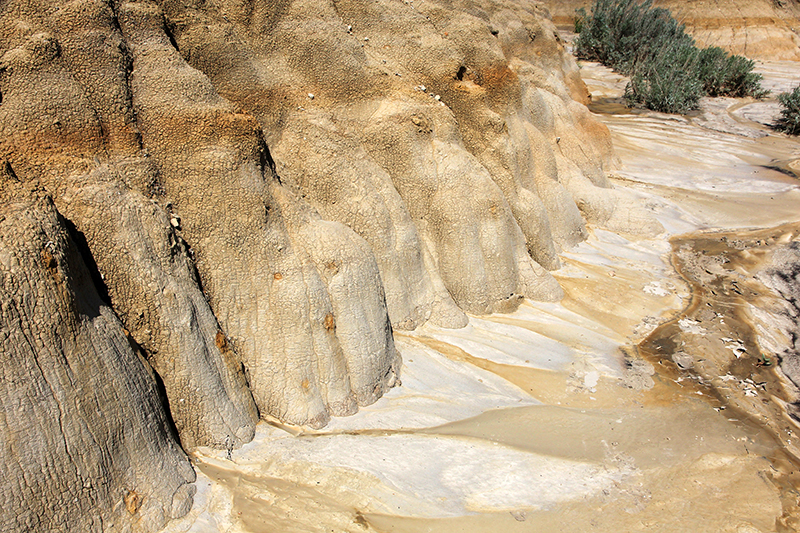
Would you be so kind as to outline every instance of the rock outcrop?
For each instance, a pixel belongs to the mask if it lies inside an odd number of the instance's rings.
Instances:
[[[671,10],[679,20],[684,21],[700,47],[719,46],[733,53],[756,59],[785,60],[800,60],[800,4],[795,0],[743,0],[709,1],[689,4],[685,2],[670,0],[663,2],[663,6]]]
[[[413,329],[429,320],[444,327],[464,327],[467,313],[512,311],[523,297],[556,300],[563,293],[548,271],[559,267],[558,252],[586,238],[585,220],[620,231],[654,233],[661,227],[621,192],[610,189],[604,173],[614,161],[608,132],[584,107],[587,95],[576,67],[540,5],[516,0],[458,1],[341,0],[221,1],[9,0],[0,5],[0,155],[7,174],[1,184],[5,215],[2,260],[8,264],[3,290],[27,306],[17,319],[3,317],[4,354],[23,375],[0,383],[4,414],[30,426],[50,424],[41,434],[67,442],[42,442],[41,454],[17,465],[13,455],[28,432],[2,428],[4,473],[2,528],[19,523],[12,515],[26,497],[26,464],[59,477],[64,468],[74,469],[55,486],[40,489],[43,508],[30,511],[26,524],[47,524],[61,516],[57,503],[91,479],[94,506],[117,514],[120,486],[142,496],[143,531],[184,509],[188,466],[170,437],[149,367],[163,384],[166,406],[185,450],[200,445],[231,449],[251,440],[258,416],[317,427],[373,402],[398,382],[400,358],[393,344],[392,328]],[[23,407],[31,395],[15,385],[17,378],[38,390],[51,380],[47,372],[68,372],[74,356],[83,362],[50,395],[69,394],[41,412]],[[69,455],[86,432],[96,439],[79,446],[94,470],[86,476]],[[125,530],[124,523],[98,511],[106,531]],[[69,521],[69,530],[91,530]]]
[[[184,515],[191,508],[195,476],[169,425],[161,404],[155,377],[128,337],[115,313],[102,301],[64,221],[56,211],[51,199],[41,190],[8,182],[8,175],[0,177],[0,290],[0,475],[0,528],[4,531],[151,531],[160,527],[167,519]]]

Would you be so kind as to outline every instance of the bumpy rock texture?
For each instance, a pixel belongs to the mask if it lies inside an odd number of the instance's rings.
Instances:
[[[558,251],[586,238],[585,220],[620,231],[655,233],[661,228],[627,196],[609,188],[604,173],[613,162],[609,134],[583,107],[587,94],[574,64],[539,4],[514,0],[469,1],[333,0],[218,1],[8,0],[0,4],[0,150],[6,218],[1,259],[7,270],[2,290],[26,305],[17,318],[3,317],[4,356],[25,369],[26,386],[41,388],[53,382],[46,372],[69,372],[73,352],[84,367],[52,387],[51,396],[69,395],[41,413],[25,408],[30,394],[6,377],[0,385],[5,417],[40,429],[42,455],[7,460],[35,430],[2,425],[4,501],[0,529],[7,528],[32,489],[45,506],[25,514],[44,524],[60,518],[59,502],[88,481],[104,488],[69,509],[81,521],[90,509],[115,509],[136,461],[150,461],[135,477],[147,528],[185,509],[184,463],[168,434],[149,367],[162,383],[168,412],[186,449],[201,445],[232,449],[251,439],[258,416],[318,427],[371,403],[398,382],[400,359],[393,343],[392,328],[412,329],[429,320],[444,327],[464,327],[467,314],[514,310],[521,298],[558,299],[562,291],[547,270],[559,267]],[[87,432],[96,441],[79,446],[94,470],[85,476],[79,468],[50,488],[25,477],[25,466],[71,468],[70,447]],[[80,249],[85,264],[60,275],[61,259]],[[50,196],[12,208],[37,190]],[[105,530],[123,530],[122,522],[103,520]],[[90,310],[70,302],[93,298]],[[34,376],[34,361],[46,361]]]
[[[687,30],[701,47],[719,46],[733,53],[756,59],[785,60],[800,60],[800,3],[796,0],[696,0],[689,2],[682,0],[655,0],[653,5],[669,9],[676,18],[687,25]],[[572,26],[576,10],[581,7],[590,10],[593,0],[546,0],[545,4],[551,12],[556,24]]]
[[[184,515],[190,508],[194,491],[194,472],[168,427],[168,420],[159,400],[156,382],[144,359],[133,349],[117,317],[101,300],[85,265],[51,199],[38,190],[30,190],[5,181],[0,189],[0,426],[0,528],[4,531],[149,531],[161,526],[167,518]]]

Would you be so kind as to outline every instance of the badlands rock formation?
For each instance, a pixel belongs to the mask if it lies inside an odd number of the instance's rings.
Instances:
[[[187,509],[192,473],[174,438],[186,449],[201,445],[232,449],[251,439],[259,416],[318,427],[371,403],[398,382],[400,362],[391,328],[412,329],[429,320],[452,329],[466,325],[468,313],[514,310],[521,298],[558,299],[562,291],[547,270],[559,267],[558,252],[586,237],[585,220],[619,231],[657,233],[660,226],[605,181],[612,156],[609,134],[582,105],[587,95],[576,68],[539,4],[513,0],[468,1],[334,0],[220,1],[8,0],[0,5],[0,129],[3,304],[0,322],[3,350],[0,529],[23,530],[151,530]]]
[[[679,0],[655,0],[653,5],[669,9],[677,19],[686,24],[687,30],[701,47],[719,46],[733,53],[756,59],[787,60],[800,60],[800,3],[796,0],[698,0],[690,2]],[[594,2],[590,0],[547,0],[545,3],[557,24],[571,26],[574,20],[575,10],[582,7],[589,11]]]
[[[183,515],[191,508],[195,474],[173,435],[159,397],[156,381],[146,361],[130,342],[118,318],[102,300],[76,246],[49,196],[40,188],[12,184],[5,175],[0,190],[0,347],[0,423],[2,427],[0,454],[0,527],[4,531],[98,531],[153,530],[170,518]]]
[[[800,60],[800,4],[795,0],[748,0],[706,1],[699,4],[668,0],[661,3],[685,23],[700,46],[720,46],[735,54],[757,59],[788,60]]]

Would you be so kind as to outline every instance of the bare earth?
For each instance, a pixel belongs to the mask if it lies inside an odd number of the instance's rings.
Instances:
[[[397,532],[705,531],[738,532],[794,531],[798,527],[797,490],[799,485],[796,410],[798,376],[789,356],[793,308],[779,272],[797,276],[800,192],[793,170],[800,151],[797,141],[772,133],[749,116],[767,120],[770,102],[709,100],[694,118],[627,112],[614,104],[625,82],[596,64],[582,67],[600,119],[609,126],[620,159],[613,180],[618,188],[627,188],[668,230],[652,239],[634,239],[591,227],[591,239],[562,255],[563,267],[554,273],[567,296],[559,303],[526,302],[512,315],[471,316],[467,329],[449,330],[430,325],[394,337],[403,359],[403,385],[352,417],[337,419],[323,431],[279,425],[260,425],[254,442],[229,455],[202,448],[194,457],[200,473],[195,507],[186,518],[170,525],[169,532],[364,531]],[[793,72],[785,63],[761,65],[774,87],[790,84]]]

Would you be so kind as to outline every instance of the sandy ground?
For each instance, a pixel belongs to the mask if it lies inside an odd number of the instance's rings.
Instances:
[[[800,154],[800,143],[765,129],[770,102],[709,100],[695,117],[679,117],[624,110],[617,102],[625,81],[597,65],[585,65],[584,74],[594,99],[593,109],[611,129],[620,160],[613,182],[637,197],[668,230],[656,239],[640,240],[591,227],[591,239],[563,255],[564,267],[555,273],[567,294],[560,304],[525,302],[515,314],[472,317],[468,328],[450,331],[429,326],[395,337],[404,360],[403,385],[353,417],[336,419],[322,431],[262,423],[254,442],[230,454],[201,450],[194,458],[198,471],[198,495],[191,514],[166,529],[173,533],[365,531],[392,532],[714,531],[743,533],[793,530],[798,501],[793,422],[784,413],[793,400],[774,353],[782,337],[758,344],[770,327],[768,314],[759,315],[750,308],[775,312],[776,293],[762,275],[778,248],[798,238],[800,183],[792,173]],[[773,87],[791,84],[797,70],[787,63],[761,66]]]

